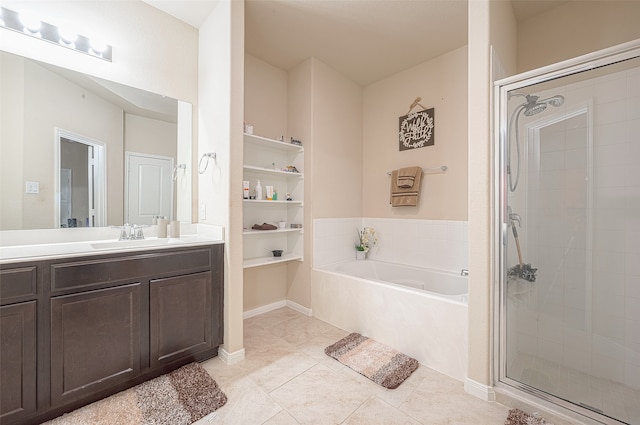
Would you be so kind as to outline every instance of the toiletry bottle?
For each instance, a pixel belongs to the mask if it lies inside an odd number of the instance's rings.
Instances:
[[[262,187],[260,181],[261,180],[258,180],[255,188],[256,198],[256,200],[261,200],[263,199],[262,194]]]

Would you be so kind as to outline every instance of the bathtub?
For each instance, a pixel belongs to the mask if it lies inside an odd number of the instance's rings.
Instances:
[[[324,268],[328,271],[383,283],[391,284],[426,292],[434,296],[466,303],[468,290],[466,277],[456,274],[431,269],[415,267],[379,261],[348,261]]]
[[[354,260],[312,269],[311,300],[313,316],[350,332],[357,332],[390,346],[418,360],[421,364],[464,382],[467,370],[468,346],[467,278],[458,274],[422,268],[369,260]]]

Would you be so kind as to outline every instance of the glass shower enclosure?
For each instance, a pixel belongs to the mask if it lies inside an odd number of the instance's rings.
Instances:
[[[531,73],[498,82],[496,90],[499,159],[496,168],[498,272],[497,304],[499,341],[498,345],[497,378],[500,383],[605,424],[640,424],[640,45],[631,46],[542,74]]]

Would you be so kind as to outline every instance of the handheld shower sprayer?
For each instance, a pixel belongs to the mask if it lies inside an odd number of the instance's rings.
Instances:
[[[514,192],[518,185],[520,174],[520,163],[521,159],[519,135],[519,118],[521,113],[528,117],[536,115],[542,112],[550,105],[554,107],[558,107],[564,104],[565,97],[561,95],[557,95],[544,99],[540,100],[539,96],[518,92],[508,94],[509,99],[516,96],[525,97],[525,102],[515,108],[509,121],[509,133],[507,155],[507,172],[509,191]],[[514,174],[511,165],[511,148],[514,143],[513,138],[509,136],[511,135],[511,126],[515,127],[515,135],[516,163],[517,167]]]

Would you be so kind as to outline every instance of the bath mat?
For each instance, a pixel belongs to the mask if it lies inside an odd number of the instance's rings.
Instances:
[[[387,346],[357,333],[353,333],[324,349],[326,354],[335,359],[378,384],[389,389],[395,389],[414,372],[419,365],[418,361]]]
[[[226,403],[227,398],[207,372],[198,363],[191,363],[181,368],[81,408],[45,423],[49,425],[111,425],[116,424],[139,425],[145,424],[164,425],[189,425],[214,411]]]
[[[504,425],[553,425],[544,419],[540,417],[534,416],[523,411],[519,409],[511,409],[506,420]]]

